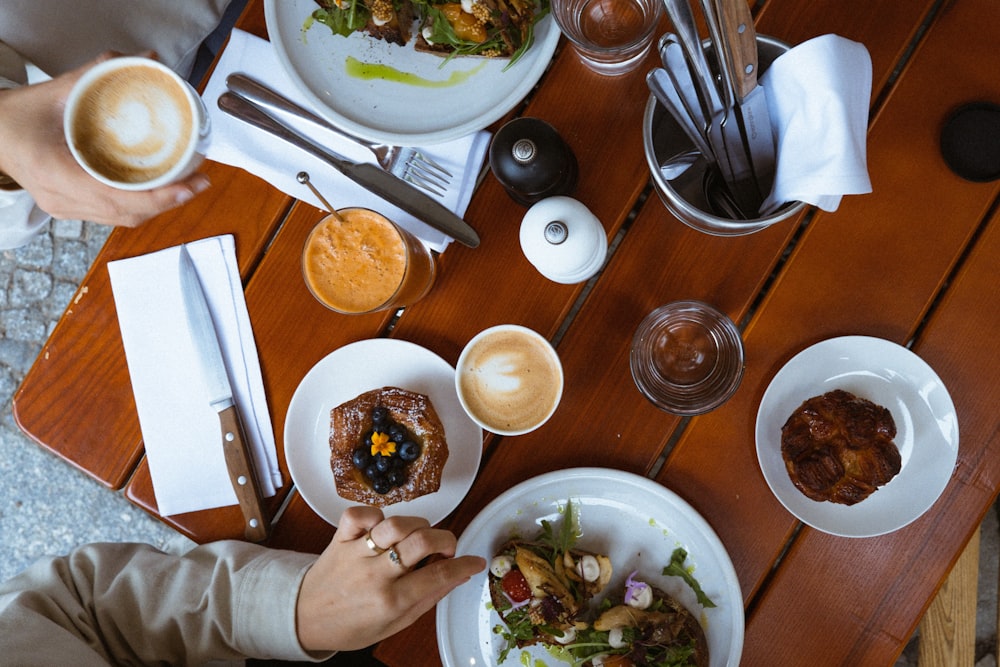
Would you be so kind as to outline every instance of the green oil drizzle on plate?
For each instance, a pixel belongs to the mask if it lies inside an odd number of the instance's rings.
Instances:
[[[361,61],[349,55],[345,62],[345,70],[349,76],[365,80],[380,79],[416,86],[431,88],[441,88],[453,86],[463,83],[477,73],[486,65],[486,60],[470,70],[452,72],[445,80],[431,80],[409,72],[405,72],[388,65]]]
[[[532,667],[532,656],[526,651],[522,651],[520,655],[519,661],[523,667]],[[534,667],[547,667],[543,661],[539,659],[534,659]]]

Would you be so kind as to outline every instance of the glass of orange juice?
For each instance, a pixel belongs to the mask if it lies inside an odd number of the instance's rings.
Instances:
[[[305,282],[313,296],[326,307],[344,314],[362,314],[411,305],[424,296],[432,286],[436,271],[434,258],[430,250],[417,238],[381,214],[366,208],[345,208],[323,218],[310,233],[303,249],[302,268]]]

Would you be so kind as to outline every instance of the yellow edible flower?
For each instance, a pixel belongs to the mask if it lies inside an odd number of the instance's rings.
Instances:
[[[378,455],[389,456],[395,453],[396,449],[396,443],[392,441],[387,433],[374,432],[371,439],[372,441],[371,452],[372,456]]]

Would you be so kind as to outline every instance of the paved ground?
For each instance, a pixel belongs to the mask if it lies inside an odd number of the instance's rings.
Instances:
[[[60,316],[106,238],[108,229],[79,221],[60,221],[33,243],[15,251],[0,251],[0,403],[3,407],[0,417],[0,581],[11,577],[42,556],[63,553],[78,545],[96,541],[141,541],[163,548],[184,548],[189,542],[126,501],[120,493],[113,493],[39,447],[24,436],[11,418],[11,396],[38,354],[45,339]],[[979,619],[977,625],[977,667],[996,667],[997,581],[1000,530],[995,510],[984,521],[980,565]],[[895,667],[916,667],[916,642],[912,642]],[[344,656],[348,663],[360,664],[361,657]]]
[[[3,406],[0,418],[0,580],[11,577],[40,556],[64,552],[79,544],[94,541],[141,541],[164,547],[177,534],[96,482],[63,463],[25,437],[13,421],[10,398],[24,376],[109,233],[105,227],[73,221],[59,221],[50,232],[26,247],[13,251],[0,251],[0,402]]]

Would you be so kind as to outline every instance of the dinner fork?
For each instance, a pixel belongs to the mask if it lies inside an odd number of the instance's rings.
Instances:
[[[226,83],[230,91],[247,99],[275,110],[286,112],[313,123],[336,135],[365,147],[373,153],[382,169],[412,184],[438,196],[443,196],[452,176],[444,167],[414,148],[389,145],[368,141],[345,132],[263,84],[244,74],[234,73],[227,76]]]

